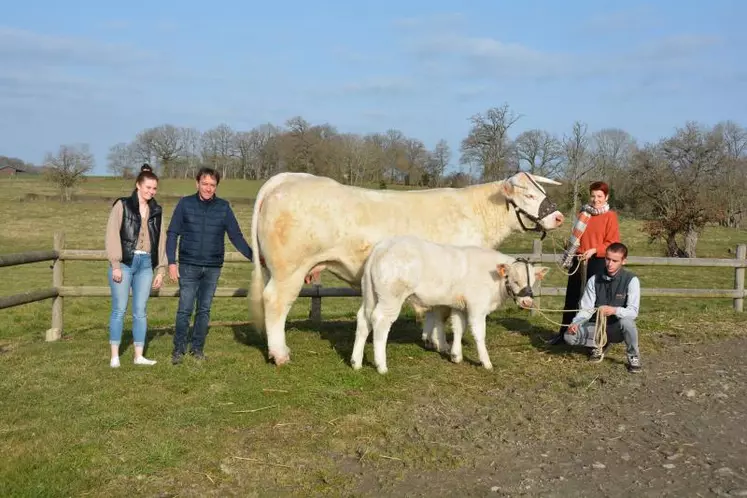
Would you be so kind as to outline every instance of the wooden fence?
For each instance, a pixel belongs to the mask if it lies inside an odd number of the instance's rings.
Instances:
[[[63,328],[63,305],[65,297],[110,297],[109,286],[65,286],[64,281],[64,261],[106,261],[105,250],[84,250],[66,249],[64,234],[59,232],[54,235],[53,249],[0,255],[0,267],[5,267],[53,260],[51,287],[0,297],[0,309],[52,298],[52,310],[51,327],[46,334],[46,341],[55,341],[61,337]],[[735,259],[641,257],[629,256],[628,264],[634,266],[730,267],[735,269],[734,289],[675,289],[642,287],[641,296],[699,298],[732,298],[734,311],[744,312],[745,284],[745,269],[747,265],[747,243],[736,246]],[[323,287],[320,282],[314,282],[312,286],[303,288],[298,297],[311,297],[310,318],[315,321],[321,321],[321,300],[325,297],[356,297],[361,295],[358,289],[347,287]],[[524,257],[535,263],[555,263],[560,257],[553,254],[543,254],[541,241],[534,239],[532,253],[511,255]],[[217,287],[215,297],[248,297],[248,288]],[[158,290],[151,291],[151,297],[179,297],[179,291],[177,286],[165,286]],[[564,296],[566,287],[540,287],[541,296]],[[246,262],[245,258],[238,252],[226,252],[226,263]]]

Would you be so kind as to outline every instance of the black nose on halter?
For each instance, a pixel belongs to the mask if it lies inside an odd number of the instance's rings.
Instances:
[[[557,205],[553,202],[546,196],[542,201],[540,205],[538,210],[538,214],[537,218],[540,220],[551,214],[557,210]]]
[[[510,295],[511,295],[517,298],[526,297],[533,298],[533,291],[531,286],[530,271],[530,264],[528,260],[523,258],[517,258],[515,262],[520,262],[524,264],[526,273],[527,281],[527,285],[518,292],[514,293],[509,283],[508,278],[506,280],[506,287]]]
[[[543,219],[557,210],[557,205],[546,196],[541,202],[539,207],[537,217],[530,213],[519,207],[513,200],[507,201],[507,204],[513,205],[515,214],[520,225],[524,231],[534,231],[542,233],[541,240],[543,240],[547,234],[546,230],[541,224],[541,220]],[[530,220],[534,225],[534,227],[527,227],[521,217],[523,216]]]

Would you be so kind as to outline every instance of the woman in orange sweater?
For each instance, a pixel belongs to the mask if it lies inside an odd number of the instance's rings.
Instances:
[[[564,312],[559,332],[548,341],[551,345],[563,343],[563,335],[574,317],[577,309],[584,287],[590,277],[605,270],[605,251],[611,243],[620,241],[619,225],[616,213],[609,208],[608,200],[609,196],[609,186],[605,182],[597,181],[590,185],[590,202],[582,207],[573,226],[568,247],[563,256],[562,265],[571,273],[568,278],[565,299]],[[586,279],[582,281],[583,273],[579,267],[582,261],[587,261]]]

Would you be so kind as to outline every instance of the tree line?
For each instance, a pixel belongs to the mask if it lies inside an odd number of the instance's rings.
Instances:
[[[588,196],[587,185],[593,180],[603,179],[611,185],[611,205],[622,214],[650,221],[644,226],[651,238],[665,241],[668,255],[694,257],[698,236],[709,222],[741,229],[747,212],[747,129],[729,120],[710,126],[688,122],[657,142],[640,144],[631,134],[617,127],[591,131],[585,123],[576,120],[561,136],[537,128],[513,133],[522,116],[505,104],[470,117],[470,128],[455,158],[446,140],[439,140],[431,150],[420,140],[393,129],[364,135],[341,132],[330,123],[312,124],[297,115],[280,126],[266,123],[247,131],[234,130],[224,123],[205,131],[165,124],[140,131],[131,141],[112,145],[107,156],[107,168],[112,175],[131,178],[145,161],[155,166],[162,177],[190,179],[203,164],[219,170],[223,177],[260,180],[283,171],[306,172],[330,177],[346,184],[384,188],[392,184],[426,187],[459,186],[502,179],[522,170],[560,180],[564,185],[553,192],[569,211],[576,212]],[[68,194],[78,180],[93,168],[93,157],[86,146],[62,145],[57,153],[48,153],[44,162],[54,181]]]

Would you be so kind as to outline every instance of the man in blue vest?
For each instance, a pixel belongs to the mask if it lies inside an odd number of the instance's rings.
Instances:
[[[243,235],[229,203],[215,195],[220,179],[219,173],[211,168],[201,168],[196,176],[197,192],[193,195],[183,197],[176,206],[167,231],[166,250],[170,278],[179,282],[180,294],[173,342],[172,365],[180,364],[186,352],[189,321],[197,303],[190,349],[189,353],[199,360],[205,360],[204,346],[208,330],[211,306],[224,261],[225,248],[224,244],[225,234],[242,255],[252,262],[252,250]],[[176,250],[179,238],[179,266],[176,265]]]
[[[571,345],[584,345],[591,348],[589,361],[601,362],[608,347],[613,343],[625,342],[628,362],[627,367],[630,373],[637,373],[641,371],[641,366],[638,342],[638,333],[635,321],[638,315],[640,299],[640,283],[638,277],[631,272],[622,268],[626,262],[628,250],[624,244],[617,242],[608,245],[605,257],[605,271],[589,279],[582,296],[578,311],[564,335],[565,341]],[[603,347],[597,347],[595,340],[596,320],[606,319],[607,344]]]

